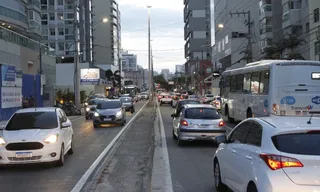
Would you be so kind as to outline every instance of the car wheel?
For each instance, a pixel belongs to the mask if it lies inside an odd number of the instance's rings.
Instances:
[[[162,102],[160,100],[160,106],[162,106]]]
[[[172,131],[172,136],[175,141],[177,138],[177,137],[174,132],[174,128]]]
[[[64,164],[64,154],[65,156],[64,151],[64,145],[62,144],[61,148],[60,157],[58,161],[57,162],[58,167],[59,166],[63,166]]]
[[[224,185],[221,181],[221,173],[219,163],[217,159],[215,159],[214,162],[214,177],[215,187],[217,191],[226,191],[227,189],[226,185]]]
[[[131,114],[132,114],[136,111],[135,110],[133,107],[131,110]]]
[[[100,125],[96,123],[94,123],[93,126],[95,128],[100,128]]]
[[[87,116],[84,118],[87,120],[91,119]]]
[[[74,140],[72,135],[71,146],[69,150],[68,149],[68,154],[71,155],[74,153]]]
[[[121,123],[121,126],[124,126],[126,121],[124,118]]]

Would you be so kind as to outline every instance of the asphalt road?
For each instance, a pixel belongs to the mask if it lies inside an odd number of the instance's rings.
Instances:
[[[121,129],[121,127],[106,127],[93,129],[92,121],[82,118],[72,122],[74,131],[75,145],[75,153],[72,155],[66,155],[64,167],[57,167],[53,165],[43,164],[4,167],[0,168],[0,184],[1,188],[0,191],[15,192],[22,191],[29,192],[70,192],[82,176],[100,154],[118,133]],[[142,107],[145,102],[138,102],[136,105],[136,112]],[[127,113],[127,122],[129,121],[134,114]]]
[[[212,158],[217,148],[216,144],[212,142],[194,142],[190,143],[185,146],[181,147],[177,146],[176,142],[172,137],[172,120],[171,116],[173,109],[169,106],[161,106],[160,109],[163,121],[164,126],[170,165],[172,181],[173,189],[174,192],[192,192],[196,191],[207,192],[215,192],[212,163]],[[235,125],[228,124],[229,127],[233,127]]]

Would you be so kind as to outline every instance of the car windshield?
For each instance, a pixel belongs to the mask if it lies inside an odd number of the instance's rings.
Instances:
[[[311,132],[309,133],[302,133],[286,134],[273,136],[272,139],[274,146],[281,152],[294,154],[301,155],[315,155],[319,156],[320,155],[320,151],[319,147],[320,143],[320,133],[318,132]]]
[[[126,103],[132,102],[132,98],[128,97],[122,97],[124,98],[120,98],[121,102]]]
[[[122,106],[121,102],[117,101],[109,101],[100,103],[97,105],[97,109],[114,109],[121,108]]]
[[[220,119],[221,117],[219,113],[218,113],[216,109],[206,108],[188,108],[190,109],[186,109],[185,114],[185,118],[190,119],[209,119],[211,120],[216,119]]]
[[[92,99],[94,100],[90,100],[88,101],[88,105],[96,105],[100,102],[102,101],[100,100]]]
[[[23,113],[15,113],[8,123],[6,127],[5,126],[5,130],[9,131],[27,129],[50,129],[57,128],[58,124],[56,112],[27,112]]]

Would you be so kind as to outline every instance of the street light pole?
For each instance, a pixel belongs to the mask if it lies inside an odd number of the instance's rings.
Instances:
[[[148,71],[149,71],[148,75],[149,89],[149,93],[152,93],[152,79],[151,74],[152,76],[151,59],[151,37],[150,20],[150,12],[151,6],[149,5],[147,6],[148,10]],[[153,97],[153,94],[152,95]]]
[[[77,109],[79,109],[81,108],[80,93],[80,80],[79,67],[78,56],[79,58],[78,51],[78,24],[79,26],[78,19],[78,6],[79,0],[75,0],[74,3],[74,40],[75,44],[74,55],[74,69],[75,67],[74,76],[74,88],[75,104]]]

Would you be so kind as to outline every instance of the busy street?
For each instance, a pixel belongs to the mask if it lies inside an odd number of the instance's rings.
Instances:
[[[0,181],[1,191],[13,191],[48,192],[70,192],[96,159],[109,144],[122,128],[121,126],[111,127],[93,128],[92,120],[85,120],[84,116],[81,116],[72,121],[72,124],[74,132],[74,154],[65,156],[65,165],[62,167],[57,167],[52,164],[17,165],[5,167],[1,167],[0,176]],[[142,101],[136,104],[136,111],[139,111],[146,102]],[[130,114],[132,113],[127,112],[127,123],[136,113]]]

